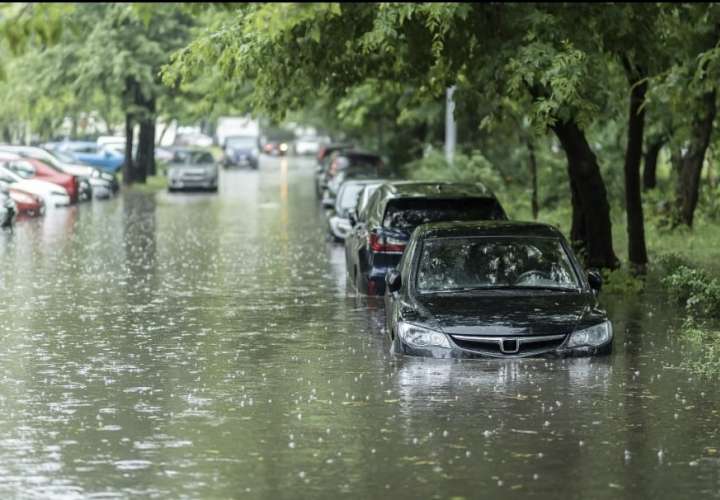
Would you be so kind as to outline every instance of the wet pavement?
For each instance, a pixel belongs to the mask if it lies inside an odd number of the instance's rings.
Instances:
[[[450,361],[395,358],[382,334],[382,305],[356,298],[346,290],[343,249],[326,241],[322,214],[314,195],[312,161],[264,159],[260,170],[223,172],[219,194],[124,193],[114,200],[52,211],[43,219],[19,222],[14,232],[0,231],[0,497],[5,498],[491,498],[720,498],[720,394],[717,383],[698,380],[678,367],[681,356],[689,355],[672,330],[682,320],[681,311],[657,296],[603,297],[616,327],[615,353],[604,359],[493,361]]]

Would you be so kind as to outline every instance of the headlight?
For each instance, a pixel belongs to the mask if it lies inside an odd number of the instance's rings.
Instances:
[[[409,323],[403,322],[399,322],[398,334],[402,340],[406,343],[416,347],[434,347],[451,348],[450,344],[445,334]]]
[[[611,321],[606,321],[604,322],[572,333],[566,347],[593,346],[598,346],[608,342],[612,339],[613,333]]]

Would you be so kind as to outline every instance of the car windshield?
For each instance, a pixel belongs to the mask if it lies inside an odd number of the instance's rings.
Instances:
[[[251,149],[257,146],[257,139],[254,137],[231,137],[226,140],[226,145],[229,147],[238,148],[242,148]]]
[[[401,229],[409,231],[424,223],[457,220],[481,220],[504,219],[504,213],[495,199],[489,198],[445,199],[410,198],[391,200],[388,204],[383,221],[383,227]]]
[[[568,255],[558,238],[526,237],[518,238],[475,237],[477,238],[443,238],[427,240],[423,245],[419,261],[416,286],[420,292],[431,293],[505,288],[528,289],[535,289],[579,290],[580,286]]]
[[[180,151],[174,151],[173,156],[172,163],[179,164],[209,164],[214,163],[213,157],[209,152],[201,151],[190,151],[182,150]]]

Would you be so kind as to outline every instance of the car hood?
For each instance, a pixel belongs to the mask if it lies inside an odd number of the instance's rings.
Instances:
[[[95,168],[90,166],[77,164],[72,164],[64,163],[60,165],[62,169],[65,173],[77,176],[87,177],[91,177]]]
[[[36,179],[24,179],[12,185],[13,187],[25,191],[43,196],[46,196],[53,192],[61,192],[67,196],[67,191],[63,186],[53,183]]]
[[[498,336],[502,335],[525,336],[536,335],[567,334],[574,330],[582,322],[599,322],[604,316],[604,312],[597,308],[595,297],[590,293],[574,293],[530,292],[521,294],[501,292],[486,295],[482,293],[463,295],[455,294],[451,296],[438,294],[422,296],[416,302],[416,320],[449,334]]]

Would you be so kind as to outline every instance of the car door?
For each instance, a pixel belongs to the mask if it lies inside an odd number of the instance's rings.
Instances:
[[[348,275],[352,277],[355,266],[360,267],[360,263],[358,262],[358,258],[367,239],[367,231],[368,217],[372,210],[372,206],[377,198],[374,193],[368,202],[357,214],[357,221],[345,241],[346,261],[346,268]]]
[[[414,257],[415,248],[418,247],[417,240],[412,240],[403,255],[397,268],[401,275],[401,288],[400,292],[394,293],[390,293],[387,289],[384,297],[386,321],[386,332],[388,337],[392,342],[392,336],[398,317],[399,304],[407,290],[408,283],[410,279]]]

